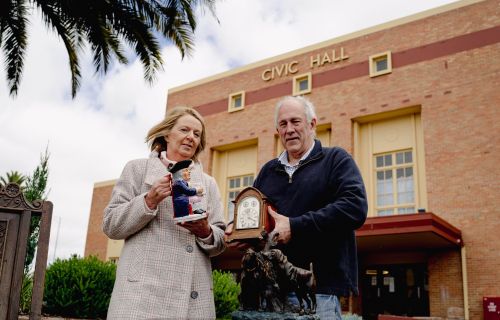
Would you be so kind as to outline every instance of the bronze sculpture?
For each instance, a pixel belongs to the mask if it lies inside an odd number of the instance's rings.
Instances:
[[[241,291],[239,298],[240,302],[240,310],[263,310],[271,312],[297,312],[301,315],[306,314],[314,314],[316,310],[316,300],[315,296],[316,286],[316,281],[311,263],[310,270],[297,267],[290,263],[285,255],[278,249],[265,249],[261,251],[255,251],[252,249],[248,249],[242,258]],[[288,304],[287,299],[288,293],[292,291],[296,293],[297,298],[299,302],[299,310],[295,310]],[[307,311],[304,307],[304,300],[307,305]]]

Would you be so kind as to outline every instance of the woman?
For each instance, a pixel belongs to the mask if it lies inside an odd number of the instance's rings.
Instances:
[[[152,152],[149,158],[130,161],[125,167],[114,188],[110,202],[104,212],[103,230],[110,239],[126,239],[119,261],[115,283],[108,312],[108,319],[215,319],[215,314],[210,257],[220,254],[224,249],[224,234],[223,209],[218,188],[214,179],[203,172],[201,164],[196,159],[205,146],[205,127],[201,115],[192,108],[178,107],[169,111],[165,119],[149,131],[146,139],[151,145]],[[171,176],[167,169],[177,162],[192,159],[191,182],[203,187],[205,194],[202,200],[207,212],[207,218],[176,224],[173,219],[173,207],[171,193]]]

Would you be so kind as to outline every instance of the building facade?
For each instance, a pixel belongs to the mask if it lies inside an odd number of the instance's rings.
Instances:
[[[334,39],[226,72],[169,90],[167,108],[178,105],[193,105],[206,119],[207,148],[201,157],[205,170],[217,179],[226,208],[226,218],[230,220],[232,201],[240,190],[252,183],[261,166],[282,151],[274,125],[274,104],[286,95],[304,95],[315,104],[318,117],[317,136],[324,146],[341,146],[353,155],[363,175],[369,199],[369,220],[358,232],[360,297],[350,297],[347,309],[363,315],[363,319],[375,319],[377,314],[386,314],[475,319],[483,318],[483,297],[500,296],[500,250],[499,171],[497,163],[500,145],[500,2],[496,0],[465,0]],[[103,259],[118,259],[121,243],[106,239],[100,230],[103,209],[109,200],[113,181],[95,184],[85,255],[96,254]],[[229,252],[217,260],[216,265],[231,269],[239,267]]]

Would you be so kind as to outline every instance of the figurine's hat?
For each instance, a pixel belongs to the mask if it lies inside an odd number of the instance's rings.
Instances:
[[[181,172],[180,170],[187,168],[191,165],[192,161],[193,160],[183,160],[174,164],[169,171],[176,177],[178,172],[180,173]]]

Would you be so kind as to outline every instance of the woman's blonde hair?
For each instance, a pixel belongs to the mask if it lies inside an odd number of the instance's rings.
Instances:
[[[205,125],[202,117],[194,108],[183,106],[177,106],[167,111],[167,113],[164,120],[151,128],[148,132],[146,137],[146,141],[150,146],[151,151],[155,150],[159,153],[167,150],[167,144],[164,137],[167,136],[180,118],[185,115],[190,115],[199,120],[202,126],[202,130],[200,138],[200,142],[192,158],[192,159],[196,161],[199,154],[204,150],[206,143]]]

